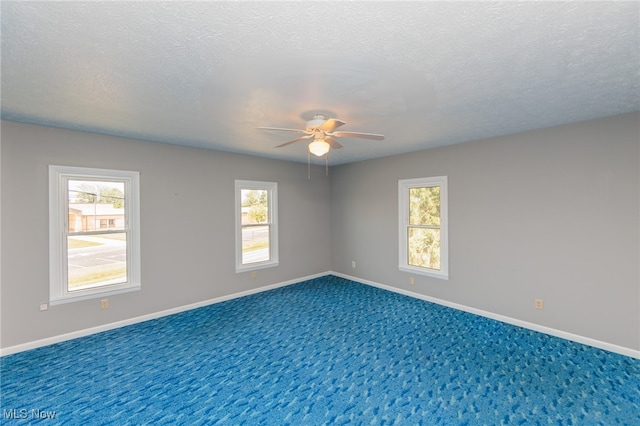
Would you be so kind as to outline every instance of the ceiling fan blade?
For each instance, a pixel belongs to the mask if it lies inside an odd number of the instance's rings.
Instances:
[[[303,133],[307,133],[305,130],[299,129],[279,128],[275,127],[257,127],[258,129],[269,130],[287,131],[294,132]]]
[[[338,137],[345,137],[358,138],[378,140],[383,140],[385,135],[368,133],[352,132],[343,132],[337,131],[339,132],[333,132],[332,135]]]
[[[343,147],[337,140],[331,137],[327,136],[323,139],[330,145],[331,148],[335,149],[339,149]]]
[[[306,135],[287,142],[277,146],[275,147],[283,147],[294,143],[305,139],[311,138],[314,135]]]
[[[318,128],[326,132],[331,132],[336,128],[346,124],[344,121],[332,118],[327,120],[322,124]]]

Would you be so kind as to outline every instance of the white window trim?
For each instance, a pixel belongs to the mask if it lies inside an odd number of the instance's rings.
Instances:
[[[439,176],[426,178],[406,179],[398,181],[399,205],[399,270],[406,272],[423,275],[445,280],[449,279],[448,209],[448,197],[447,176]],[[414,266],[408,264],[408,250],[407,231],[409,224],[409,188],[431,187],[432,186],[440,186],[440,247],[441,251],[440,256],[440,270]]]
[[[277,183],[271,182],[240,180],[235,180],[235,230],[236,240],[235,249],[236,273],[246,272],[265,268],[274,267],[279,265],[278,246]],[[269,217],[268,222],[270,226],[270,238],[269,247],[270,253],[269,260],[261,262],[256,262],[246,265],[242,263],[242,205],[241,190],[246,189],[264,190],[268,191],[268,213]]]
[[[67,166],[49,165],[49,242],[50,272],[50,289],[49,304],[54,305],[85,300],[138,290],[141,288],[140,256],[140,215],[139,192],[139,172]],[[67,190],[66,183],[70,178],[85,179],[125,180],[125,226],[128,231],[127,246],[127,281],[123,283],[110,285],[103,285],[69,292],[67,286],[67,273],[66,228],[68,220],[67,203]]]

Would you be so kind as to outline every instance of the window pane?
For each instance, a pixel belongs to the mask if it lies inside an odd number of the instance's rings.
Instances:
[[[269,218],[268,213],[268,190],[258,190],[242,189],[241,192],[242,220],[242,224],[268,223]]]
[[[408,264],[412,266],[416,266],[440,270],[440,229],[432,229],[408,227]]]
[[[242,264],[246,264],[266,261],[270,260],[269,239],[270,226],[251,226],[242,228]]]
[[[409,188],[409,223],[412,225],[421,225],[440,226],[440,186],[430,186],[432,187]]]
[[[72,291],[97,286],[123,283],[127,282],[127,258],[126,245],[127,233],[112,233],[108,234],[84,235],[67,236],[67,261],[68,291]]]
[[[86,232],[109,229],[120,230],[125,229],[124,182],[120,182],[84,180],[68,180],[68,224],[70,233],[79,232]]]

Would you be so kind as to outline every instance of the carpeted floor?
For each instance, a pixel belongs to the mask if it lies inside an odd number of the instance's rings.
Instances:
[[[636,425],[640,424],[640,360],[619,355],[357,283],[329,276],[143,323],[1,358],[1,424],[128,425],[214,425],[321,425],[325,424],[522,425]]]

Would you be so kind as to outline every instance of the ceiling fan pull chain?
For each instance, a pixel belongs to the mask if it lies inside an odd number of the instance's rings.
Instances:
[[[325,169],[326,169],[325,171],[327,177],[328,175],[328,158],[329,152],[327,152],[325,156]]]
[[[311,151],[307,150],[308,156],[308,179],[310,179],[310,152]]]

